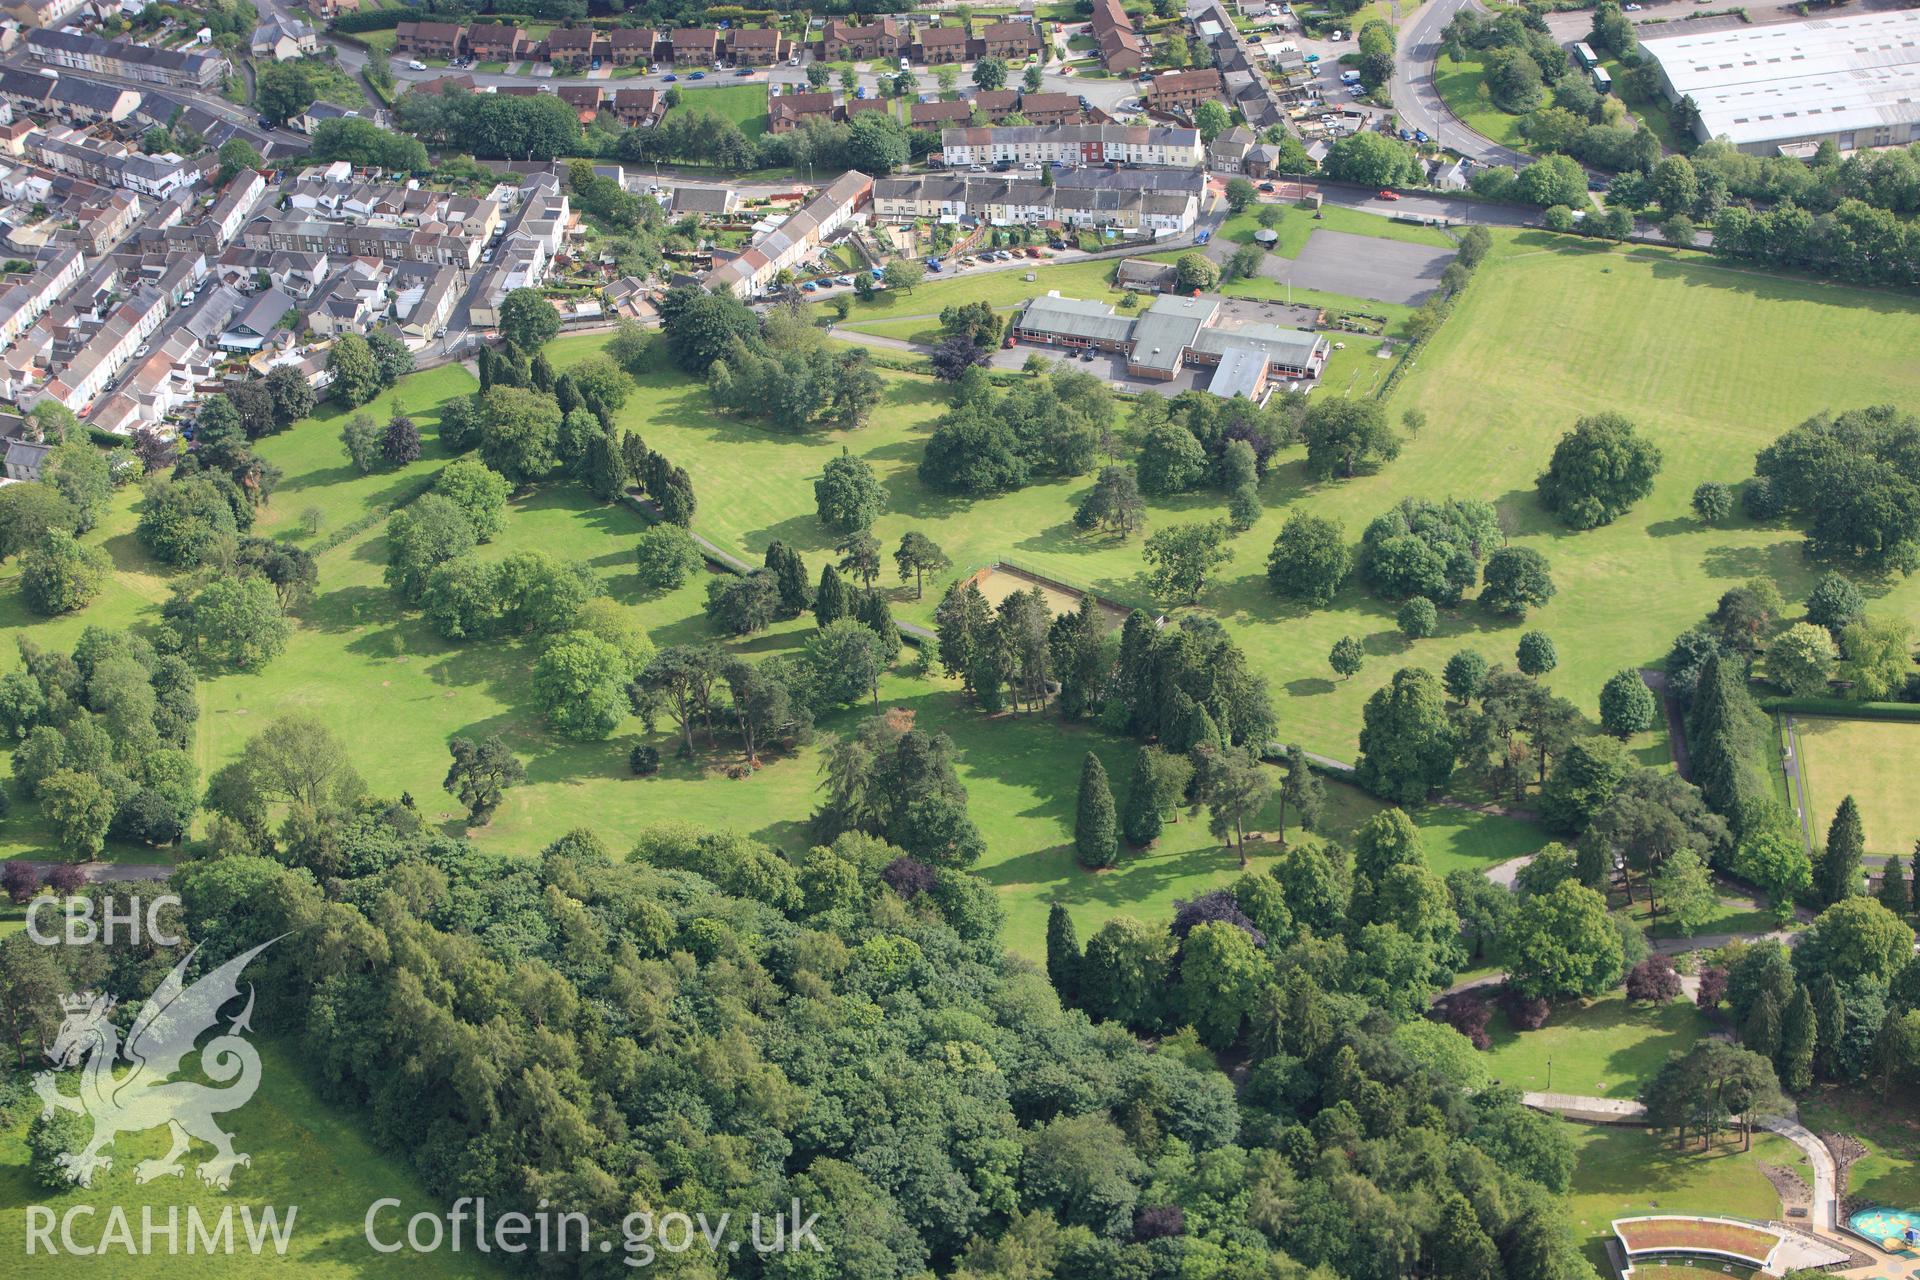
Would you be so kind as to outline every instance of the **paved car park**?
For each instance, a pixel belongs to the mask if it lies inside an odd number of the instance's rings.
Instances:
[[[1270,255],[1261,274],[1305,288],[1367,299],[1417,306],[1434,290],[1454,253],[1449,249],[1320,229],[1315,229],[1298,257],[1292,260]]]

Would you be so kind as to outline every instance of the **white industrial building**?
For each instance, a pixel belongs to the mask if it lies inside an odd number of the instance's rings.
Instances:
[[[1701,140],[1725,139],[1749,154],[1800,154],[1830,140],[1842,151],[1902,145],[1920,140],[1920,11],[1904,10],[1642,39],[1641,48],[1660,69],[1665,90],[1674,103],[1690,98],[1698,114],[1696,132]]]

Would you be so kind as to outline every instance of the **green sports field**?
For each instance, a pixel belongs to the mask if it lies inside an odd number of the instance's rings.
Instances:
[[[1795,716],[1793,732],[1802,782],[1818,839],[1824,836],[1825,826],[1844,797],[1851,794],[1860,808],[1868,853],[1908,856],[1920,841],[1920,802],[1911,785],[1911,764],[1920,748],[1920,723]]]

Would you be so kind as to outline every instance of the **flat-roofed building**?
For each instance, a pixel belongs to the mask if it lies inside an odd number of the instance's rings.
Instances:
[[[1642,39],[1640,48],[1659,70],[1662,86],[1671,102],[1692,101],[1696,136],[1702,141],[1723,138],[1742,151],[1762,155],[1803,152],[1831,140],[1842,152],[1920,142],[1920,10],[1909,9]]]
[[[1279,382],[1319,376],[1331,348],[1320,334],[1259,323],[1240,325],[1223,316],[1225,300],[1216,295],[1162,295],[1137,319],[1115,314],[1110,305],[1092,300],[1066,298],[1055,292],[1032,300],[1011,324],[1013,339],[1080,350],[1124,352],[1129,376],[1170,383],[1186,368],[1213,370],[1206,389],[1222,397],[1243,396],[1257,401]]]

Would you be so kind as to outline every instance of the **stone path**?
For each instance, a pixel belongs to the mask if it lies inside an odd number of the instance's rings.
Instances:
[[[1810,1222],[1818,1233],[1831,1235],[1836,1231],[1837,1163],[1825,1143],[1791,1116],[1758,1117],[1755,1124],[1794,1143],[1808,1158],[1814,1174]],[[1522,1095],[1524,1104],[1536,1109],[1577,1118],[1624,1124],[1646,1124],[1646,1108],[1639,1101],[1545,1092],[1527,1092]]]

